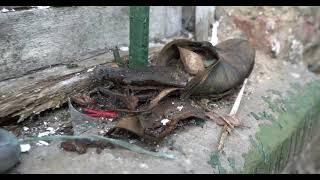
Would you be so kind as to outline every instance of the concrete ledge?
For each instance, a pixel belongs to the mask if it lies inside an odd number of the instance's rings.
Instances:
[[[95,150],[91,149],[85,154],[81,155],[63,151],[58,148],[59,142],[53,142],[48,146],[38,146],[33,144],[29,153],[23,155],[21,163],[14,171],[21,173],[276,173],[281,171],[292,157],[298,154],[319,126],[320,78],[307,71],[303,65],[293,65],[277,59],[272,59],[259,51],[256,55],[256,62],[253,72],[250,77],[238,112],[238,116],[246,127],[238,127],[226,140],[223,154],[216,153],[220,133],[222,128],[212,121],[208,121],[203,124],[195,123],[176,130],[161,143],[156,149],[176,156],[176,160],[168,160],[135,153],[124,149],[117,148],[103,150],[101,154],[96,154]],[[37,132],[43,132],[48,127],[59,128],[59,124],[68,120],[67,112],[64,108],[41,116],[39,120],[28,125],[30,129],[37,128]],[[217,102],[210,102],[213,106],[215,111],[223,114],[230,112],[236,93],[230,97]],[[21,138],[32,135],[32,133],[22,131]],[[42,125],[44,120],[47,125]]]
[[[254,139],[251,135],[250,140],[253,146],[249,153],[244,156],[246,160],[243,172],[248,173],[280,173],[292,159],[300,153],[315,134],[320,126],[319,127],[320,113],[320,81],[319,80],[308,83],[303,87],[293,87],[294,94],[284,97],[280,97],[280,103],[266,98],[264,100],[272,111],[271,116],[275,122],[271,125],[262,125],[259,130]],[[257,120],[264,120],[269,118],[266,116],[256,116]]]

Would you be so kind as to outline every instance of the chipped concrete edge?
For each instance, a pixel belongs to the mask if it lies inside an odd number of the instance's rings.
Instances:
[[[274,113],[276,118],[272,125],[261,125],[259,130],[254,137],[250,137],[251,144],[251,148],[249,152],[244,154],[245,162],[244,166],[240,173],[281,173],[288,163],[290,159],[299,154],[312,137],[317,129],[320,125],[319,121],[320,115],[320,80],[315,80],[302,87],[304,88],[294,87],[296,92],[289,95],[283,99],[283,107],[280,107],[279,103],[274,103],[265,99],[264,99]]]

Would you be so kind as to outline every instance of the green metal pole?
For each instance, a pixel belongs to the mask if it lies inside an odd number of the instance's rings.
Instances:
[[[149,33],[149,6],[133,6],[131,7],[130,8],[130,36],[129,57],[129,67],[131,68],[144,66],[148,64],[148,55]]]

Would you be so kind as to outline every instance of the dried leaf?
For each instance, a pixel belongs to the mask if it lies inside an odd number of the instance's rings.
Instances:
[[[176,47],[181,47],[190,50],[199,54],[207,60],[211,60],[212,64],[204,71],[198,74],[185,86],[185,90],[181,97],[186,98],[191,95],[195,95],[199,96],[204,95],[218,95],[222,94],[225,95],[232,89],[240,85],[246,77],[250,75],[253,69],[255,61],[255,49],[251,47],[250,43],[246,40],[242,39],[230,39],[222,42],[214,46],[209,42],[205,41],[201,42],[182,39],[178,39],[171,42],[166,45],[159,54],[156,65],[163,66],[167,65],[179,57],[179,49]],[[217,61],[221,61],[218,64]]]
[[[122,99],[126,106],[129,110],[135,110],[137,108],[139,100],[139,98],[135,96],[131,95],[127,95],[127,96],[122,97]]]
[[[151,109],[156,106],[159,102],[160,101],[170,93],[178,89],[179,88],[170,88],[166,89],[160,92],[154,99],[150,101],[150,104],[148,109]]]
[[[109,131],[108,134],[111,134],[117,128],[124,129],[136,134],[140,136],[143,136],[143,131],[144,131],[139,120],[137,116],[129,115],[128,116],[122,117],[114,128]]]
[[[194,75],[201,71],[204,71],[205,68],[203,62],[203,58],[198,54],[194,52],[184,48],[180,47],[178,47],[180,55],[180,58],[183,63],[184,66],[186,71],[189,73]]]

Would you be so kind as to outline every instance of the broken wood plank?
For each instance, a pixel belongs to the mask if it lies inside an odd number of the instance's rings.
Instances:
[[[95,66],[104,64],[107,66],[114,66],[112,54],[100,53],[95,55],[74,63],[74,64],[65,65],[61,64],[51,68],[47,68],[21,77],[0,82],[0,124],[4,123],[14,117],[19,117],[18,123],[22,121],[33,114],[38,114],[41,112],[51,108],[55,108],[59,107],[66,102],[69,95],[75,92],[85,91],[90,86],[90,74]],[[149,50],[152,57],[156,53],[160,50],[160,47],[156,47]],[[128,58],[128,52],[122,52],[121,54],[123,58]]]
[[[195,27],[195,37],[197,41],[208,41],[209,39],[209,33],[210,25],[213,21],[215,8],[214,6],[196,6],[195,13],[195,22],[196,26]]]

